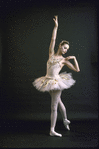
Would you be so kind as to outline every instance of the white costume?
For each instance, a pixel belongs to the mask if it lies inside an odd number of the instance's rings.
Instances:
[[[52,90],[61,90],[70,88],[73,84],[74,86],[75,81],[72,77],[71,73],[68,73],[64,72],[59,74],[59,73],[61,69],[60,62],[62,59],[63,58],[57,59],[53,56],[48,60],[47,65],[47,71],[46,76],[41,77],[36,79],[33,83],[33,84],[38,90],[43,92],[48,91],[48,92]]]
[[[51,104],[51,121],[50,136],[57,136],[61,137],[62,135],[56,132],[55,133],[55,128],[57,117],[57,109],[59,104],[59,108],[63,118],[63,122],[66,128],[66,129],[70,130],[69,126],[70,122],[71,121],[67,120],[66,109],[64,105],[61,100],[61,93],[63,89],[67,89],[71,87],[73,84],[74,86],[75,80],[72,78],[71,73],[68,73],[64,72],[59,74],[60,70],[61,70],[61,66],[60,63],[63,58],[57,59],[56,59],[53,54],[53,56],[48,60],[47,65],[47,71],[46,76],[41,77],[36,79],[33,83],[33,84],[38,90],[43,92],[48,91],[50,94],[52,99]]]

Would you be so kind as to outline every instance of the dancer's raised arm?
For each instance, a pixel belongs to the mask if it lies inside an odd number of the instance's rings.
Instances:
[[[54,30],[53,28],[52,36],[49,48],[49,57],[50,57],[54,54],[54,50],[56,38],[57,34],[58,24],[58,16],[54,16],[56,17],[54,18],[53,19],[55,23]]]

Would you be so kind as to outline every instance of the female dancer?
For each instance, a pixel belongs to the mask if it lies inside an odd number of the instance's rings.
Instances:
[[[47,91],[50,93],[51,97],[51,123],[50,132],[50,136],[57,136],[62,137],[62,135],[56,132],[55,133],[55,128],[57,117],[57,110],[58,106],[63,118],[63,123],[67,130],[70,130],[69,126],[70,122],[71,121],[67,120],[66,109],[64,105],[61,100],[61,94],[63,89],[67,89],[71,87],[76,82],[72,77],[71,73],[68,73],[64,72],[59,74],[60,71],[64,65],[65,65],[71,69],[77,72],[79,72],[80,71],[78,63],[75,56],[71,56],[64,58],[62,55],[66,53],[68,51],[69,47],[69,42],[64,40],[59,44],[59,47],[57,53],[54,52],[54,50],[56,38],[58,26],[58,16],[54,16],[56,17],[54,18],[53,19],[55,23],[55,26],[53,30],[51,41],[49,48],[49,58],[47,62],[47,71],[46,76],[41,77],[36,79],[33,83],[33,84],[38,90],[43,92]],[[75,65],[73,65],[68,61],[73,58]]]

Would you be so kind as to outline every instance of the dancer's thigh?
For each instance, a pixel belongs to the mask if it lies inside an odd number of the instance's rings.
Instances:
[[[52,90],[54,91],[50,91],[51,99],[51,103],[54,104],[58,104],[60,100],[61,92],[60,90]]]

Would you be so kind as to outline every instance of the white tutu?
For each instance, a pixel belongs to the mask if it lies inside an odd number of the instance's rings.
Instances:
[[[62,90],[70,88],[71,86],[75,84],[76,81],[72,78],[72,74],[70,73],[62,72],[64,73],[61,73],[55,77],[48,77],[47,75],[36,79],[34,80],[36,81],[32,82],[33,86],[37,88],[36,89],[43,92],[47,91],[48,92],[51,90]]]
[[[45,91],[49,92],[51,90],[61,90],[70,88],[76,81],[72,78],[72,74],[70,73],[68,73],[64,72],[59,74],[60,70],[61,70],[61,66],[60,63],[62,59],[63,58],[57,59],[53,56],[48,60],[47,65],[47,71],[46,76],[45,76],[38,78],[33,82],[32,83],[34,87],[35,85],[36,89],[38,89],[40,91],[45,92]]]

